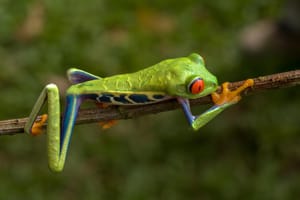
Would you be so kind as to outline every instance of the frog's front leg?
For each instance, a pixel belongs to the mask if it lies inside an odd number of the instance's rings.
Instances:
[[[48,154],[49,166],[52,171],[60,171],[63,169],[66,157],[69,144],[71,137],[74,124],[77,116],[78,110],[82,100],[80,96],[75,95],[71,94],[67,94],[66,106],[64,116],[61,124],[60,105],[59,90],[55,84],[48,84],[43,90],[36,103],[33,108],[28,121],[25,126],[25,132],[34,135],[39,134],[42,130],[43,123],[47,120],[48,123],[47,128],[47,138]],[[46,101],[48,101],[48,117],[44,114],[40,122],[35,122],[36,119],[39,112]]]
[[[244,82],[244,84],[235,90],[231,92],[228,88],[228,83],[226,83],[222,84],[222,92],[223,93],[219,94],[215,92],[211,94],[213,102],[215,103],[215,105],[202,114],[198,116],[193,116],[190,109],[189,100],[181,97],[177,97],[178,102],[180,103],[187,119],[190,124],[194,130],[197,130],[203,126],[215,117],[225,109],[230,106],[238,102],[241,98],[240,93],[247,88],[253,86],[254,82],[253,79],[249,79]]]

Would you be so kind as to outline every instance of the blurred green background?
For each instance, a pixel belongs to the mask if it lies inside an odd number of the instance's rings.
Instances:
[[[300,99],[299,87],[290,88],[262,93],[244,98],[239,104],[229,109],[196,133],[190,129],[182,112],[178,110],[119,122],[116,126],[104,131],[96,124],[82,125],[75,128],[65,168],[61,174],[51,173],[47,167],[46,145],[45,136],[31,137],[26,135],[4,136],[0,137],[0,199],[117,199],[132,200],[173,199],[295,199],[300,196],[300,130],[299,121]],[[114,0],[66,1],[44,0],[22,0],[18,1],[0,0],[0,120],[27,116],[43,87],[50,82],[54,82],[62,89],[62,97],[68,85],[65,74],[66,70],[71,67],[78,67],[100,76],[109,76],[115,74],[135,71],[149,66],[167,58],[185,56],[193,52],[201,54],[206,60],[208,68],[218,77],[220,82],[242,80],[246,78],[286,71],[299,68],[300,37],[299,6],[298,1],[268,0],[215,0],[184,0],[149,1],[139,0],[118,1]],[[193,108],[194,113],[201,113],[206,107]]]

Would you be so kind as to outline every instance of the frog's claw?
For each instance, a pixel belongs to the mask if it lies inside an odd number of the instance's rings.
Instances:
[[[222,86],[222,92],[223,93],[219,94],[215,92],[211,94],[212,99],[215,104],[216,105],[220,105],[229,104],[229,105],[237,103],[241,98],[240,93],[246,89],[246,88],[251,87],[254,85],[254,80],[252,79],[248,79],[239,87],[236,90],[232,91],[228,88],[229,83],[227,82],[223,83]]]

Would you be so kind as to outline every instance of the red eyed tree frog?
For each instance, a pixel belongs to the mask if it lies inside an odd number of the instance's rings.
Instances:
[[[47,120],[47,139],[49,167],[53,171],[59,172],[63,169],[67,153],[78,111],[82,102],[89,99],[106,104],[111,104],[125,106],[134,105],[149,104],[173,98],[178,100],[189,123],[194,130],[197,130],[207,123],[226,108],[236,103],[240,100],[240,92],[253,85],[253,80],[249,79],[240,87],[233,92],[228,89],[228,82],[222,85],[223,89],[221,95],[215,92],[218,86],[217,78],[208,71],[205,67],[204,60],[200,55],[194,53],[186,57],[165,60],[157,64],[134,73],[117,75],[109,77],[102,78],[81,70],[73,68],[68,70],[68,78],[72,84],[66,92],[66,106],[61,123],[60,114],[60,105],[59,90],[55,84],[50,84],[45,87],[37,101],[29,117],[29,121],[25,124],[25,132],[34,135],[42,133],[42,126]],[[194,116],[191,112],[189,103],[189,99],[196,99],[210,94],[215,105],[199,116]],[[40,110],[46,101],[48,101],[48,115],[43,115],[42,119],[38,122],[35,121]]]

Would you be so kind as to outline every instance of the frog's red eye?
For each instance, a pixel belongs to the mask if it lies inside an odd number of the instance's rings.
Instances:
[[[204,83],[203,79],[199,78],[195,78],[197,79],[192,80],[188,87],[190,93],[194,94],[198,94],[203,91],[204,87]]]

